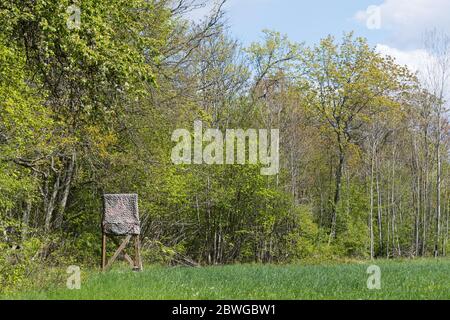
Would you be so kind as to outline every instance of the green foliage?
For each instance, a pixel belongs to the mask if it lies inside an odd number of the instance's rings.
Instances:
[[[5,293],[15,291],[26,288],[29,284],[29,278],[30,274],[40,269],[38,253],[42,243],[40,239],[35,237],[24,240],[19,242],[20,238],[20,234],[17,234],[17,230],[20,230],[20,225],[17,221],[2,219],[0,222],[0,234],[5,234],[7,228],[16,232],[8,238],[11,240],[7,242],[0,241],[0,293]],[[20,248],[17,247],[20,242]]]
[[[312,212],[309,207],[300,207],[295,210],[296,226],[287,236],[288,250],[292,256],[292,260],[296,261],[311,260],[321,255],[319,241],[319,228],[315,222]]]
[[[359,259],[367,258],[368,242],[369,231],[367,225],[369,208],[368,207],[369,200],[363,186],[352,184],[349,189],[346,185],[343,194],[345,195],[338,211],[338,230],[339,230],[335,248],[335,254],[342,257],[361,258]]]
[[[11,160],[17,161],[40,152],[46,148],[52,148],[47,143],[52,123],[49,112],[44,108],[35,88],[30,88],[26,83],[27,72],[25,66],[25,55],[14,46],[6,45],[7,41],[0,33],[0,154],[0,217],[16,203],[32,194],[36,186],[36,182],[28,169],[17,167]]]

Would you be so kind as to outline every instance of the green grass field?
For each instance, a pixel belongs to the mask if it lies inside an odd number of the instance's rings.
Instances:
[[[286,266],[242,265],[199,268],[165,267],[147,266],[144,272],[138,273],[120,267],[103,274],[98,272],[82,273],[82,285],[80,290],[70,290],[65,288],[63,283],[60,288],[44,292],[19,293],[8,298],[29,299],[450,299],[450,259],[430,260],[378,261],[374,263],[381,267],[381,290],[367,290],[367,267],[372,263],[359,263],[313,266],[290,265]]]

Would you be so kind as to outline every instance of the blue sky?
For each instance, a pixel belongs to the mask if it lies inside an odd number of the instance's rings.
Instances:
[[[310,1],[294,0],[240,0],[232,1],[227,5],[228,17],[232,33],[245,44],[261,39],[261,29],[268,29],[275,30],[288,35],[291,40],[298,42],[315,43],[320,39],[330,34],[340,37],[344,31],[355,31],[356,35],[366,36],[374,46],[387,37],[386,32],[379,30],[370,30],[362,23],[355,18],[355,14],[373,4],[379,4],[383,1],[365,0],[314,0]]]
[[[357,36],[364,36],[379,52],[393,56],[401,64],[407,65],[412,69],[418,70],[422,68],[421,62],[426,61],[430,58],[427,53],[422,47],[424,31],[437,28],[450,34],[450,0],[229,0],[225,7],[232,36],[238,39],[245,45],[261,39],[263,29],[271,29],[288,35],[291,40],[297,42],[304,42],[310,45],[316,43],[322,38],[330,34],[340,38],[344,32],[354,31]],[[203,16],[208,11],[207,7],[191,14],[191,19],[195,20]],[[377,13],[376,20],[373,20],[374,7]],[[211,3],[218,0],[202,0]],[[374,29],[373,21],[378,21]]]

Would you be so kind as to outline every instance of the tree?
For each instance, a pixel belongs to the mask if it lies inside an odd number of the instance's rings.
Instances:
[[[393,104],[392,94],[400,89],[401,80],[406,74],[406,70],[395,65],[392,60],[383,58],[367,45],[365,40],[361,38],[354,39],[352,34],[346,34],[341,44],[336,44],[333,37],[324,38],[319,45],[306,51],[303,58],[303,74],[309,86],[309,105],[315,112],[323,128],[333,136],[337,151],[337,162],[335,170],[335,190],[331,205],[330,241],[336,237],[337,209],[341,198],[342,178],[347,151],[358,130],[366,122],[369,110],[374,110],[380,106]]]
[[[435,257],[439,256],[442,248],[440,244],[441,238],[441,199],[442,177],[442,164],[441,151],[443,135],[442,131],[443,123],[447,110],[445,107],[447,90],[449,89],[450,63],[450,37],[443,32],[436,30],[426,32],[424,38],[424,44],[427,51],[430,55],[425,67],[424,75],[425,83],[428,89],[436,98],[433,102],[433,110],[436,115],[436,145],[435,149],[436,155],[436,202],[435,225],[434,254]]]
[[[153,66],[157,61],[160,47],[164,44],[169,28],[167,24],[170,12],[159,1],[83,1],[80,5],[82,20],[80,27],[72,29],[67,27],[66,22],[69,17],[65,1],[11,1],[2,2],[0,20],[0,32],[26,56],[26,64],[27,72],[34,77],[27,79],[32,85],[40,88],[39,93],[45,100],[46,105],[56,125],[53,133],[56,148],[49,154],[42,154],[16,162],[39,173],[42,183],[40,187],[44,210],[44,222],[47,232],[54,227],[61,228],[71,188],[76,177],[75,173],[83,164],[91,162],[104,152],[112,140],[114,128],[121,129],[120,117],[155,81]]]

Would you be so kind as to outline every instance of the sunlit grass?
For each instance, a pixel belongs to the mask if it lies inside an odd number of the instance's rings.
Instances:
[[[377,261],[373,263],[381,267],[381,290],[368,290],[367,281],[369,276],[366,272],[370,262],[332,265],[309,266],[293,265],[282,266],[262,265],[239,265],[197,268],[147,266],[143,272],[137,273],[125,268],[116,268],[106,273],[90,272],[82,273],[82,290],[67,290],[62,283],[60,288],[43,292],[21,293],[11,297],[22,299],[450,299],[450,259],[424,260],[386,261]]]

